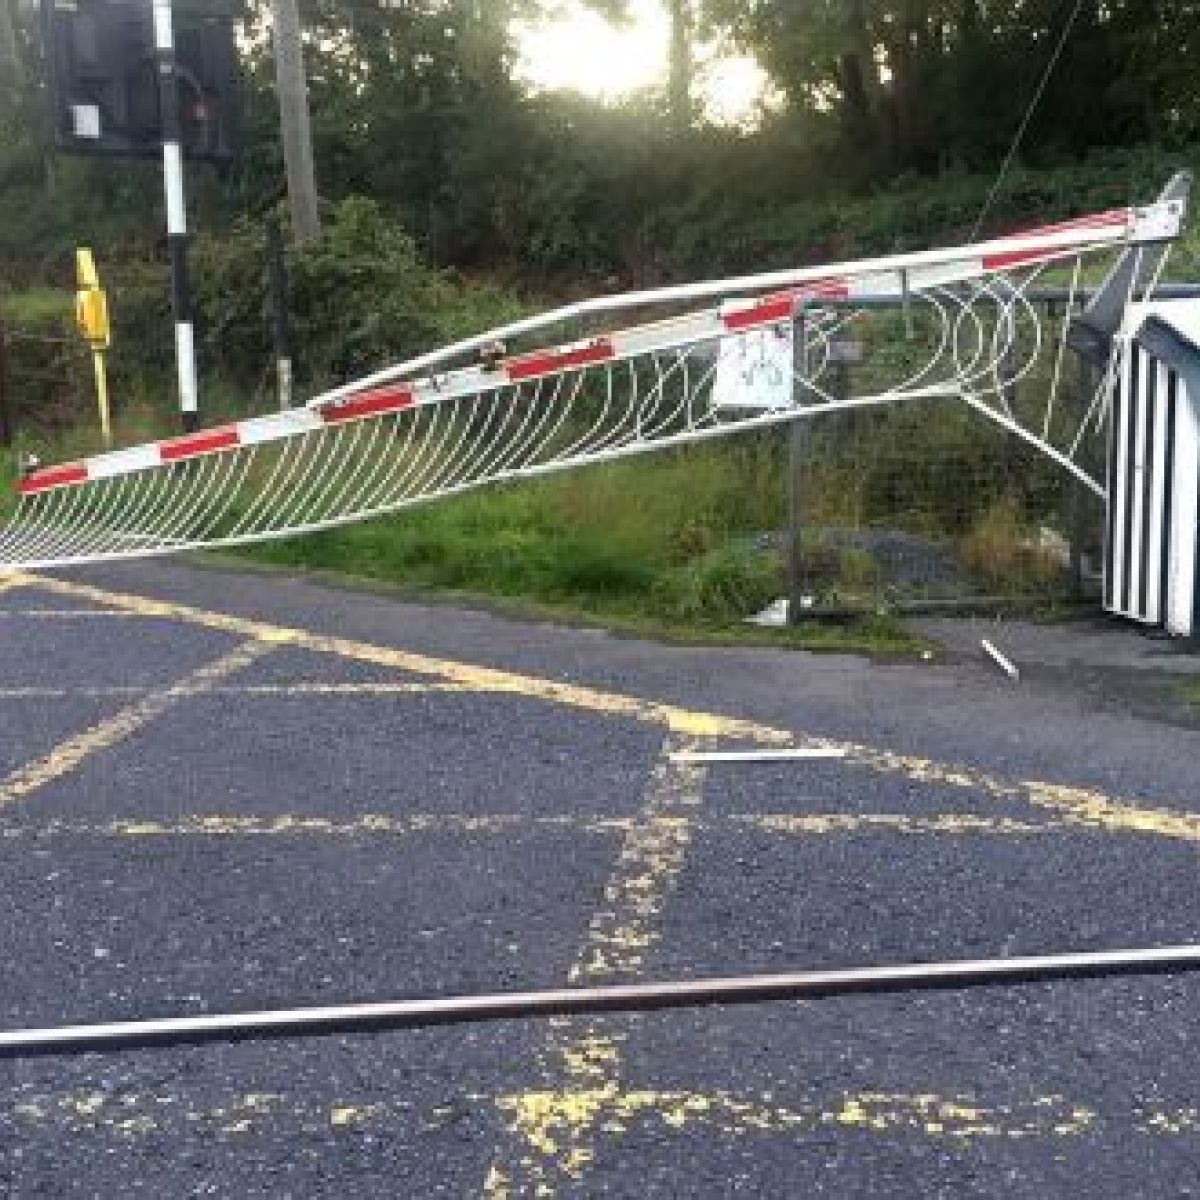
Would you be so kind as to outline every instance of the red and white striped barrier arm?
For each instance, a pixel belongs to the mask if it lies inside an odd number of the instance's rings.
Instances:
[[[976,246],[875,259],[824,269],[805,269],[600,298],[506,326],[392,368],[317,398],[309,407],[261,417],[32,472],[16,484],[19,495],[30,496],[301,435],[346,422],[357,421],[686,346],[708,342],[789,322],[802,304],[853,303],[856,299],[903,296],[951,286],[1018,267],[1036,266],[1104,247],[1169,240],[1178,234],[1182,215],[1174,205],[1161,204],[1141,209],[1117,209],[1000,238]],[[412,375],[480,348],[584,316],[770,289],[768,294],[746,299],[728,299],[718,308],[505,359],[493,365],[469,367],[412,379]]]

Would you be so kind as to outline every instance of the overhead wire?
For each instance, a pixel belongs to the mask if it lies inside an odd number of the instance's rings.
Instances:
[[[978,241],[983,225],[1004,183],[1066,47],[1083,6],[1084,0],[1077,0],[1063,28],[1057,44],[1019,126],[991,189],[976,219],[969,240],[970,245]]]

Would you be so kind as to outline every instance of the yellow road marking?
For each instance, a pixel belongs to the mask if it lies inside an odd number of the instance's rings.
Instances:
[[[978,791],[995,799],[1024,802],[1041,807],[1073,807],[1078,814],[1089,812],[1088,824],[1113,831],[1152,833],[1166,837],[1200,841],[1200,814],[1162,810],[1094,792],[1081,793],[1053,783],[1008,781],[978,770],[847,741],[803,735],[754,722],[657,703],[587,687],[444,660],[340,638],[331,638],[191,607],[125,594],[44,576],[24,576],[20,584],[149,616],[166,617],[248,637],[266,639],[452,682],[466,690],[520,695],[606,715],[625,716],[664,725],[677,735],[746,741],[768,745],[795,744],[843,752],[845,763],[885,774],[896,774],[918,782]]]
[[[782,814],[750,813],[730,815],[728,819],[770,833],[800,835],[820,835],[853,834],[878,830],[907,835],[963,835],[987,834],[1009,836],[1037,835],[1085,824],[1070,816],[1034,821],[1021,821],[1012,818],[950,813],[915,816],[881,813],[853,814]]]
[[[1194,1134],[1200,1131],[1200,1109],[1191,1106],[1175,1110],[1143,1111],[1140,1115],[1140,1121],[1138,1128],[1140,1132],[1168,1135]]]
[[[268,685],[235,685],[210,688],[210,694],[255,697],[379,697],[467,692],[471,689],[452,683],[423,682],[387,683],[344,683],[319,681]],[[92,699],[116,698],[147,694],[152,689],[142,686],[117,685],[105,687],[24,687],[0,688],[0,700],[57,699],[87,698]]]
[[[1147,807],[1130,801],[1044,782],[1011,782],[972,768],[945,764],[923,757],[835,739],[802,736],[753,722],[661,704],[587,687],[429,657],[345,639],[325,637],[264,623],[42,576],[22,576],[9,586],[31,586],[148,616],[165,617],[262,640],[288,644],[439,679],[473,691],[514,694],[604,714],[628,716],[665,725],[676,734],[782,745],[798,740],[806,746],[843,752],[846,762],[881,773],[899,774],[915,781],[977,791],[995,798],[1072,811],[1091,825],[1112,831],[1139,832],[1192,841],[1200,841],[1200,814]]]
[[[430,834],[487,835],[565,830],[580,834],[602,836],[644,835],[646,848],[655,837],[663,843],[688,835],[688,828],[717,829],[738,825],[777,835],[815,837],[880,831],[915,836],[986,836],[1019,837],[1049,834],[1089,824],[1070,815],[1027,821],[948,813],[916,817],[890,813],[800,815],[777,813],[712,814],[694,822],[683,816],[658,817],[648,827],[637,817],[507,813],[473,815],[449,813],[367,814],[350,817],[299,815],[191,814],[175,818],[123,818],[106,821],[51,820],[35,824],[0,823],[0,840],[37,839],[65,837],[156,838],[203,837],[397,837]]]
[[[661,937],[656,924],[666,898],[683,867],[694,832],[694,819],[702,805],[705,765],[672,758],[679,748],[669,736],[653,771],[639,817],[629,827],[614,871],[605,888],[603,905],[592,917],[583,947],[569,970],[569,982],[596,984],[638,976],[647,955]],[[542,1059],[543,1075],[568,1080],[565,1103],[550,1109],[541,1104],[542,1090],[500,1102],[523,1148],[518,1154],[500,1157],[491,1164],[483,1185],[485,1197],[496,1200],[515,1194],[552,1197],[560,1186],[579,1179],[594,1155],[591,1148],[596,1112],[590,1099],[574,1105],[569,1097],[616,1094],[620,1089],[622,1035],[594,1023],[559,1019],[550,1021],[548,1044]]]
[[[135,703],[83,732],[69,736],[44,756],[17,769],[0,783],[0,807],[11,804],[76,770],[89,756],[111,748],[160,716],[181,700],[201,694],[258,659],[273,647],[263,642],[252,640],[173,684],[149,693]]]
[[[138,619],[139,614],[123,610],[69,609],[9,609],[0,611],[0,620],[65,621],[104,619]]]
[[[694,819],[701,808],[705,771],[702,765],[660,759],[654,770],[639,818],[631,823],[614,871],[604,890],[604,906],[590,918],[585,948],[569,970],[569,982],[596,984],[639,974],[647,951],[659,940],[655,925],[666,897],[682,869],[693,835]]]
[[[1192,1103],[1175,1106],[1163,1103],[1106,1109],[1059,1094],[1036,1095],[1013,1102],[990,1103],[974,1095],[867,1091],[786,1100],[771,1092],[631,1089],[600,1094],[572,1093],[576,1105],[586,1097],[595,1105],[596,1124],[606,1135],[620,1137],[639,1127],[663,1137],[695,1126],[725,1137],[772,1136],[822,1132],[829,1136],[900,1138],[963,1146],[979,1141],[1038,1140],[1054,1143],[1085,1140],[1108,1131],[1161,1138],[1191,1136],[1200,1130],[1200,1112]],[[100,1132],[124,1141],[176,1129],[242,1136],[278,1136],[280,1129],[327,1127],[339,1135],[438,1122],[442,1110],[349,1097],[317,1098],[311,1095],[274,1092],[233,1093],[208,1104],[197,1104],[184,1093],[167,1088],[152,1091],[84,1089],[51,1093],[14,1088],[0,1110],[0,1125],[27,1133],[38,1128],[49,1133]],[[474,1094],[465,1098],[474,1104],[509,1110],[514,1097]],[[542,1093],[546,1108],[552,1110],[561,1102],[560,1093]]]
[[[624,716],[665,725],[672,732],[686,736],[741,739],[778,744],[792,741],[791,733],[735,718],[691,710],[587,687],[424,655],[347,639],[313,634],[300,629],[284,627],[187,606],[149,599],[43,576],[33,576],[36,587],[55,593],[76,597],[150,617],[170,618],[249,638],[271,640],[356,661],[449,681],[476,692],[518,695],[612,716]]]
[[[812,1132],[824,1128],[866,1133],[916,1135],[939,1139],[1079,1137],[1093,1130],[1098,1118],[1096,1110],[1058,1096],[1040,1096],[1022,1104],[982,1106],[971,1097],[944,1097],[934,1094],[864,1093],[844,1096],[836,1106],[815,1102],[781,1105],[770,1094],[750,1098],[726,1090],[698,1091],[605,1088],[582,1091],[525,1093],[496,1100],[502,1109],[514,1113],[518,1120],[535,1118],[539,1128],[554,1129],[585,1112],[590,1125],[608,1135],[626,1135],[634,1127],[652,1127],[658,1135],[699,1125],[724,1135]],[[1143,1117],[1139,1126],[1143,1131],[1170,1132],[1162,1120]]]
[[[550,1181],[575,1179],[591,1158],[590,1137],[597,1128],[619,1133],[630,1119],[656,1119],[672,1129],[719,1114],[728,1132],[794,1128],[805,1121],[868,1132],[920,1132],[932,1137],[1003,1136],[1080,1136],[1096,1123],[1095,1111],[1051,1096],[1031,1103],[1037,1120],[1029,1121],[1018,1107],[979,1109],[969,1101],[870,1093],[844,1098],[836,1108],[789,1109],[762,1099],[743,1100],[727,1092],[662,1092],[622,1089],[619,1040],[590,1032],[569,1038],[564,1024],[550,1046],[570,1087],[494,1098],[533,1151],[517,1167],[542,1195],[554,1193]],[[752,722],[405,652],[49,580],[36,580],[35,585],[126,608],[132,614],[182,620],[250,637],[258,653],[268,644],[289,644],[441,679],[454,687],[535,698],[592,711],[660,723],[679,736],[741,739],[774,745],[792,742],[793,734]],[[572,970],[572,978],[606,978],[636,968],[657,935],[652,925],[663,893],[682,863],[694,822],[667,812],[643,814],[643,819],[624,829],[630,864],[650,867],[644,874],[618,871],[609,887],[613,904],[593,920],[586,951]],[[1096,793],[1036,782],[1011,783],[981,772],[867,746],[818,738],[804,744],[842,750],[853,764],[922,781],[979,791],[995,798],[1022,799],[1055,812],[1058,823],[1200,840],[1200,815],[1148,809]],[[810,816],[747,814],[745,820],[779,832],[826,833],[885,827],[904,832],[982,832],[978,818],[945,814],[922,818],[885,814]],[[1144,1133],[1173,1134],[1196,1129],[1195,1109],[1139,1111],[1137,1128]],[[243,1100],[212,1111],[226,1132],[245,1132],[278,1101],[250,1104]],[[373,1120],[379,1105],[339,1105],[329,1109],[329,1124],[339,1128]],[[91,731],[66,744],[65,768],[47,767],[53,779],[92,752]],[[126,1135],[145,1131],[148,1116],[124,1114],[109,1127]],[[492,1195],[505,1195],[513,1177],[498,1164],[488,1176]],[[998,819],[986,827],[1014,834],[1052,827]],[[80,1099],[77,1115],[90,1121],[97,1113],[95,1094]],[[113,744],[158,713],[152,711],[104,744]],[[11,799],[12,777],[0,786],[0,802]],[[143,704],[187,686],[188,682],[145,698]],[[17,779],[16,787],[41,786],[33,763],[32,786]]]
[[[1105,829],[1110,832],[1140,833],[1190,841],[1200,841],[1200,813],[1151,807],[1126,799],[1107,796],[1100,792],[1040,781],[1012,782],[970,767],[940,763],[920,756],[900,754],[886,749],[816,736],[796,735],[808,746],[834,749],[844,751],[843,762],[859,766],[881,774],[897,774],[919,782],[978,792],[991,799],[1023,803],[1071,817],[1074,823]]]
[[[395,837],[428,834],[498,835],[519,831],[568,829],[577,833],[620,836],[634,823],[632,818],[591,818],[566,815],[537,817],[524,814],[496,814],[476,816],[456,814],[412,814],[401,816],[366,814],[351,818],[294,815],[258,816],[207,814],[168,819],[129,817],[100,822],[56,820],[35,824],[0,824],[0,840],[36,839],[62,837],[96,837],[161,839],[187,837],[279,837],[324,836],[345,838],[365,836]]]
[[[385,1108],[380,1102],[362,1105],[335,1105],[330,1110],[330,1125],[336,1128],[361,1127],[370,1123]]]
[[[0,689],[0,701],[20,701],[36,699],[53,700],[76,699],[98,699],[121,698],[144,695],[152,689],[143,686],[79,687],[58,687],[20,686]]]
[[[350,683],[298,682],[291,684],[269,685],[253,685],[220,689],[222,694],[236,694],[255,697],[323,696],[336,697],[378,697],[427,694],[458,693],[472,690],[460,684],[443,682],[369,683]]]
[[[1200,840],[1200,814],[1151,808],[1140,808],[1109,798],[1098,792],[1045,783],[1031,782],[1024,785],[1029,800],[1038,807],[1050,810],[1076,823],[1110,831],[1136,832],[1194,842]]]

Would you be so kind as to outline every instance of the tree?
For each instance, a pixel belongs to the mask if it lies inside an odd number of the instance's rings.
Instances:
[[[23,78],[14,11],[16,0],[0,0],[0,87],[11,89],[19,87]]]
[[[674,132],[678,134],[687,130],[692,125],[694,114],[694,41],[696,25],[696,12],[693,0],[669,0],[668,7],[670,26],[669,76],[667,91],[668,115]]]
[[[707,11],[760,59],[795,111],[835,125],[848,163],[873,178],[912,170],[930,172],[955,163],[982,168],[997,161],[1008,147],[1075,5],[1073,0],[813,0],[706,0]],[[1198,8],[1194,0],[1083,0],[1062,57],[1028,133],[1029,151],[1071,152],[1152,137],[1169,121],[1179,124],[1181,111],[1196,113],[1196,98],[1171,81],[1169,64],[1187,62],[1184,46],[1195,48]]]
[[[701,20],[703,0],[664,0],[669,24],[668,73],[665,90],[666,108],[671,129],[678,134],[690,128],[695,118],[695,45]],[[587,7],[612,20],[623,21],[631,18],[630,0],[583,0]]]

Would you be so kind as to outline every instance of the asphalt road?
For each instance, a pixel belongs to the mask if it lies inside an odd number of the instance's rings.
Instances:
[[[1120,671],[1090,673],[1064,653],[1014,686],[962,645],[949,664],[888,666],[765,651],[667,648],[267,577],[163,564],[30,579],[0,594],[0,1022],[5,1028],[270,1007],[769,970],[1188,943],[1200,933],[1198,732],[1175,712],[1146,706],[1146,662],[1121,662],[1142,672],[1126,704]],[[1200,976],[885,997],[72,1057],[0,1062],[0,1187],[11,1196],[1030,1196],[1176,1196],[1200,1192]],[[672,751],[798,744],[826,739],[846,749],[844,760],[698,767],[673,762]],[[1094,628],[1084,638],[1091,668],[1106,643]],[[1028,646],[1069,646],[1070,632]]]

